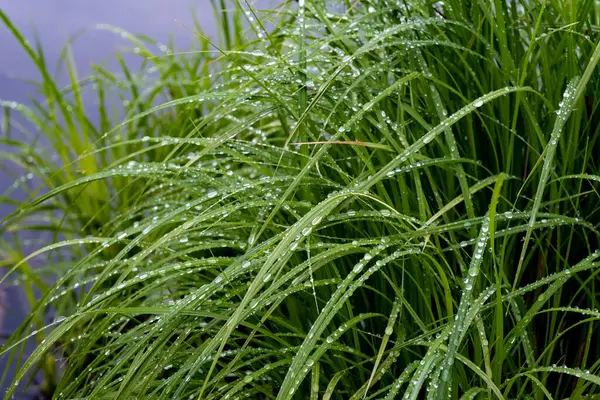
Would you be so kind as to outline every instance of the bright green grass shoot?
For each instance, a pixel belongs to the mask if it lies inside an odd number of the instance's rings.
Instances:
[[[15,232],[11,243],[2,243],[4,282],[15,280],[28,295],[32,313],[0,350],[18,369],[6,399],[21,391],[31,371],[44,370],[45,391],[56,398],[259,399],[591,399],[600,396],[599,301],[598,294],[600,205],[598,79],[600,7],[593,1],[449,1],[435,3],[409,0],[290,1],[270,10],[255,10],[247,0],[213,2],[220,37],[207,39],[198,26],[189,28],[199,44],[192,52],[154,54],[152,40],[107,27],[128,38],[145,62],[140,72],[130,71],[123,61],[118,75],[99,67],[82,82],[66,57],[71,85],[60,89],[51,78],[41,48],[30,46],[3,13],[0,17],[40,69],[45,102],[28,107],[4,101],[4,143],[15,150],[1,156],[40,178],[44,185],[3,222],[3,233]],[[26,117],[51,146],[43,149],[26,142],[11,116],[16,112]],[[19,231],[51,232],[52,240],[26,255],[20,248]],[[100,122],[90,121],[83,106],[82,92],[98,96]],[[23,355],[25,341],[33,337],[38,345],[29,358]]]

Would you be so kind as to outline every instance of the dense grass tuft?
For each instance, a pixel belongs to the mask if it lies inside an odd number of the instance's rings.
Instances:
[[[123,33],[147,63],[138,74],[126,69],[116,75],[100,69],[83,84],[71,68],[72,86],[62,90],[53,83],[39,48],[30,47],[0,11],[0,16],[42,70],[45,103],[27,107],[3,103],[24,115],[49,142],[58,159],[18,139],[6,112],[4,141],[17,152],[5,156],[42,180],[45,193],[37,192],[4,221],[3,231],[50,231],[55,239],[27,257],[3,242],[5,279],[14,278],[29,293],[42,292],[26,321],[1,349],[19,368],[8,399],[31,370],[42,368],[54,398],[339,399],[486,399],[491,398],[576,399],[600,397],[599,297],[596,293],[600,261],[599,128],[599,6],[593,1],[449,1],[377,0],[349,1],[301,0],[260,12],[241,1],[214,4],[222,30],[220,40],[206,39],[198,29],[199,49],[189,53],[152,54],[150,40]],[[80,99],[83,90],[98,95],[101,120],[97,125],[87,117]],[[110,115],[109,94],[125,101],[125,120]],[[23,341],[33,336],[39,342],[33,354],[21,363]],[[32,268],[32,262],[43,257],[44,267]]]

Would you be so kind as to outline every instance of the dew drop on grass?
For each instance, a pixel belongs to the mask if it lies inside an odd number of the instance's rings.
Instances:
[[[474,102],[473,101],[473,106],[476,107],[481,107],[483,104],[483,100],[479,99]]]
[[[123,232],[121,233],[117,236],[118,241],[119,240],[120,240],[124,239],[127,235],[127,233],[125,232]]]
[[[330,344],[334,342],[334,338],[332,336],[328,336],[326,339],[326,341],[329,345]]]
[[[217,196],[218,192],[216,190],[212,190],[208,192],[207,195],[208,198],[215,198],[213,197]]]
[[[312,232],[312,228],[311,227],[307,227],[302,230],[302,235],[304,236],[308,236]]]
[[[317,216],[319,217],[315,217],[312,221],[311,224],[314,226],[318,225],[321,222],[322,218],[321,216]]]
[[[270,281],[268,280],[271,278],[271,274],[269,273],[268,273],[264,276],[263,281],[264,282]]]
[[[251,262],[249,261],[244,261],[241,266],[243,267],[241,268],[245,268],[244,269],[249,267],[251,264]]]
[[[385,333],[388,337],[389,336],[393,334],[393,328],[390,326],[389,326],[385,328]]]
[[[217,284],[221,282],[223,279],[222,275],[220,275],[215,278],[215,283],[217,283]]]

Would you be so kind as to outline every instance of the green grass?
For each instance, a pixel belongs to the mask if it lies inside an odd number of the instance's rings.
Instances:
[[[29,296],[32,313],[0,350],[19,370],[6,398],[10,398],[32,370],[44,370],[46,391],[56,398],[337,399],[522,399],[590,399],[600,397],[599,302],[598,294],[600,205],[598,79],[600,7],[592,1],[446,1],[443,5],[407,0],[340,1],[302,0],[259,12],[241,0],[214,4],[221,31],[218,39],[205,38],[197,26],[189,30],[199,38],[196,51],[153,55],[151,39],[125,34],[146,62],[139,73],[124,68],[118,75],[97,67],[95,75],[80,81],[70,62],[71,84],[66,90],[55,85],[39,47],[29,47],[4,14],[0,16],[40,69],[45,102],[30,109],[8,103],[3,143],[15,147],[2,158],[21,165],[44,182],[3,224],[3,233],[14,232],[12,243],[2,243],[4,278],[15,280]],[[16,138],[13,111],[24,114],[51,145],[49,152]],[[54,240],[28,255],[19,250],[19,231],[51,231]],[[79,99],[84,91],[98,96],[101,122],[93,124]],[[23,343],[34,336],[37,350],[24,358]],[[118,108],[124,106],[126,118],[119,120]]]

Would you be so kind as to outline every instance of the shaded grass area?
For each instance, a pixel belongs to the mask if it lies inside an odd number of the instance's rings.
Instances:
[[[259,12],[244,1],[213,4],[222,30],[220,40],[209,40],[196,28],[200,49],[186,54],[152,54],[150,40],[113,29],[131,40],[135,52],[147,60],[140,74],[124,68],[118,76],[98,68],[97,74],[80,82],[71,64],[72,86],[59,89],[47,72],[41,48],[27,44],[5,15],[0,16],[40,69],[46,102],[29,107],[5,102],[4,143],[15,148],[2,156],[43,179],[46,194],[35,193],[3,222],[3,232],[50,231],[55,239],[29,255],[18,250],[19,237],[2,244],[4,280],[16,278],[25,292],[41,291],[40,300],[30,294],[31,315],[0,350],[19,368],[9,398],[30,370],[43,369],[48,391],[57,398],[340,399],[380,399],[594,398],[600,394],[598,308],[598,149],[598,7],[594,1],[449,1],[442,3],[383,0],[330,2],[302,0]],[[14,138],[13,111],[28,117],[58,156],[56,161],[28,142]],[[97,125],[87,119],[80,93],[88,90],[98,95],[101,120]],[[109,95],[120,98],[126,113],[124,120],[111,115]],[[23,342],[33,336],[39,344],[31,356],[21,360]],[[31,268],[32,260],[46,259],[44,268]],[[56,314],[50,324],[43,317]]]

